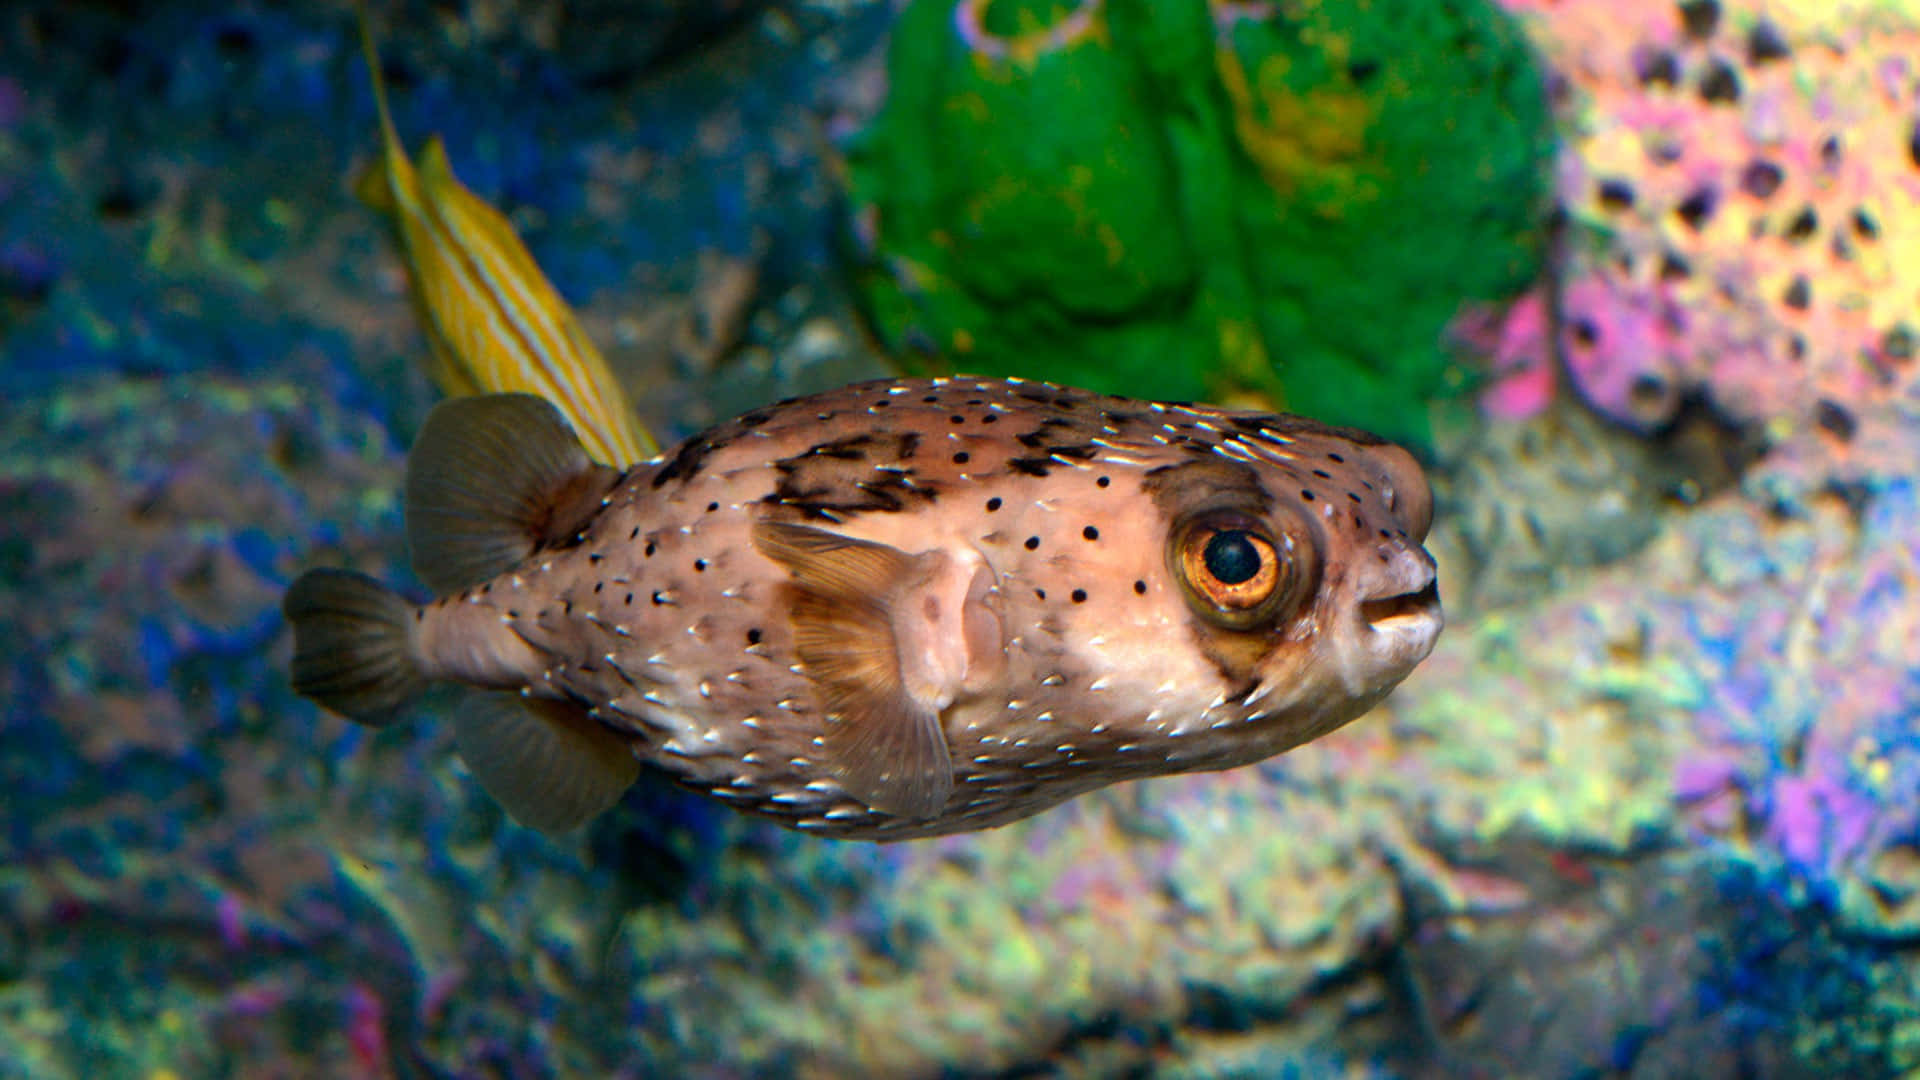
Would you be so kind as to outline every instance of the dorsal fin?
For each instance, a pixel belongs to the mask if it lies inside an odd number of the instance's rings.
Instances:
[[[956,628],[963,624],[969,580],[961,579],[955,596],[949,556],[935,551],[912,556],[892,547],[800,525],[762,522],[754,530],[755,547],[791,574],[790,615],[800,662],[838,719],[825,737],[827,759],[850,794],[887,814],[922,820],[940,815],[954,789],[953,764],[939,715],[966,682],[967,635],[964,630],[936,631],[906,621],[946,608],[944,617]]]
[[[543,547],[567,541],[590,520],[619,473],[591,461],[554,405],[529,394],[492,394],[443,401],[430,412],[408,460],[406,486],[406,526],[415,572],[439,595],[454,593],[501,574]]]

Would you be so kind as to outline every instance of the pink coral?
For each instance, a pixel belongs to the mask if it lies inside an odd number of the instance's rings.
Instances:
[[[1564,292],[1570,370],[1580,395],[1604,414],[1639,428],[1657,424],[1695,390],[1732,419],[1767,422],[1803,416],[1820,399],[1855,408],[1891,399],[1915,383],[1912,361],[1920,326],[1920,127],[1920,11],[1911,6],[1814,6],[1759,2],[1685,6],[1666,2],[1508,0],[1507,7],[1536,18],[1537,41],[1570,88],[1574,107],[1560,188],[1580,239]],[[1522,306],[1494,343],[1496,383],[1483,405],[1494,415],[1538,408],[1544,371],[1542,318]]]

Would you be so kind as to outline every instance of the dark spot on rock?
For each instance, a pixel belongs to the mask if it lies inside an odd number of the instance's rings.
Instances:
[[[1587,317],[1576,317],[1568,322],[1569,334],[1575,344],[1584,349],[1591,349],[1599,341],[1599,330],[1597,324]]]
[[[738,422],[742,427],[751,428],[763,425],[771,419],[771,413],[756,410],[745,414],[739,418]]]
[[[624,604],[631,605],[634,599],[634,595],[631,591],[625,594]]]
[[[657,544],[650,540],[645,546],[643,550],[644,557],[650,558],[657,553]]]
[[[1843,442],[1851,442],[1857,431],[1857,420],[1851,412],[1838,403],[1830,399],[1823,398],[1816,403],[1814,417],[1819,426]]]
[[[1134,592],[1139,595],[1144,595],[1147,590],[1147,586],[1144,580],[1136,580],[1133,584]]]
[[[704,572],[708,565],[707,561],[703,558],[694,560],[693,566],[694,572]]]
[[[1688,35],[1696,40],[1704,40],[1712,36],[1718,26],[1721,12],[1718,0],[1684,0],[1678,5],[1683,29]]]
[[[1757,199],[1766,199],[1772,196],[1780,187],[1784,179],[1784,173],[1780,166],[1769,160],[1762,158],[1753,160],[1743,168],[1740,178],[1740,186],[1743,191]]]
[[[630,530],[629,541],[637,539],[640,531],[640,527],[636,525]]]
[[[1678,83],[1680,71],[1678,59],[1668,50],[1652,50],[1635,55],[1635,65],[1637,78],[1643,87],[1658,85],[1671,87]]]
[[[1338,453],[1330,452],[1326,454],[1327,459],[1335,463],[1341,464],[1345,464],[1345,458]]]
[[[1711,186],[1698,189],[1681,201],[1675,212],[1688,227],[1694,231],[1699,231],[1714,210],[1717,202],[1717,194]]]
[[[1669,282],[1684,281],[1692,275],[1691,264],[1682,256],[1672,251],[1665,251],[1662,256],[1661,265],[1658,272],[1661,280]]]
[[[1789,222],[1785,235],[1789,240],[1803,241],[1812,237],[1817,233],[1819,226],[1818,215],[1811,205],[1805,207]]]
[[[1030,536],[1024,543],[1025,548],[1030,551],[1035,550],[1040,546],[1040,538],[1037,536]]]
[[[960,451],[952,454],[952,462],[955,464],[966,464],[970,462],[970,454],[965,451]]]
[[[981,423],[986,424],[996,423],[999,417],[994,413],[988,413],[981,418]]]
[[[1048,477],[1054,464],[1050,458],[1033,458],[1023,457],[1009,459],[1007,464],[1009,469],[1016,473],[1038,477]]]
[[[719,509],[720,504],[716,501],[711,501],[705,508],[706,512],[710,513],[715,512]]]
[[[603,553],[595,551],[589,553],[588,557],[591,564],[597,564],[604,560],[605,557]]]
[[[654,590],[651,595],[651,603],[656,606],[666,605],[667,601],[663,592],[659,590]]]
[[[1073,603],[1084,603],[1088,595],[1085,589],[1074,589],[1071,595],[1071,599]]]
[[[966,416],[959,414],[954,414],[950,416],[950,423],[956,425],[963,425],[966,421]]]
[[[1046,598],[1045,590],[1041,588],[1035,588],[1034,592],[1037,599],[1044,601]]]
[[[1796,274],[1784,291],[1782,301],[1786,306],[1795,310],[1804,311],[1811,305],[1810,284],[1804,274]]]
[[[749,628],[746,633],[746,639],[749,645],[757,645],[762,641],[763,635],[762,631],[758,628]]]
[[[1748,66],[1759,66],[1769,62],[1788,58],[1791,54],[1790,48],[1778,29],[1770,20],[1761,17],[1749,31],[1747,39]]]
[[[1822,141],[1819,151],[1822,166],[1829,171],[1837,169],[1841,162],[1842,156],[1842,147],[1838,135],[1829,135]]]
[[[1630,403],[1640,410],[1651,411],[1663,402],[1667,393],[1667,382],[1656,374],[1642,373],[1635,376],[1628,387],[1628,395]]]
[[[1851,219],[1853,230],[1862,240],[1873,241],[1879,238],[1879,227],[1876,219],[1863,206],[1854,210]]]
[[[1000,497],[996,496],[988,499],[985,506],[987,512],[995,512],[1003,506],[1003,501]]]
[[[1110,477],[1104,475],[1097,478],[1096,483],[1096,487],[1105,488],[1110,485]]]
[[[1916,351],[1916,335],[1910,327],[1902,324],[1891,328],[1884,334],[1881,344],[1881,351],[1887,358],[1897,361],[1907,361],[1912,359]]]
[[[1083,528],[1083,538],[1089,541],[1096,541],[1099,537],[1099,531],[1095,526],[1089,525]]]
[[[601,593],[604,587],[604,582],[596,582],[593,588],[593,592],[597,594]]]
[[[1737,103],[1741,93],[1740,81],[1733,67],[1724,60],[1715,58],[1709,64],[1699,83],[1699,92],[1702,100],[1710,104],[1723,103]]]
[[[1301,489],[1300,496],[1303,500],[1310,502],[1315,501],[1316,495],[1309,489]]]

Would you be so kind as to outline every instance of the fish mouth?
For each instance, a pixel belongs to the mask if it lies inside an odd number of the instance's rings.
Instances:
[[[1371,629],[1377,632],[1390,632],[1408,625],[1438,620],[1441,609],[1437,579],[1431,579],[1420,590],[1362,602],[1360,606],[1361,617]]]

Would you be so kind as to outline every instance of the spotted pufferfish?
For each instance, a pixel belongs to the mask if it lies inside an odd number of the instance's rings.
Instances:
[[[1432,493],[1412,456],[1375,436],[1297,417],[1123,399],[1032,381],[962,378],[873,381],[753,410],[622,472],[592,462],[551,404],[521,393],[450,399],[431,412],[408,461],[404,510],[415,570],[438,598],[416,606],[362,574],[310,569],[287,592],[296,690],[355,720],[378,726],[399,718],[431,683],[449,680],[482,690],[452,715],[457,749],[475,776],[518,822],[548,831],[568,830],[612,805],[646,764],[738,808],[814,834],[873,840],[917,838],[1004,825],[1115,781],[1254,763],[1335,730],[1379,703],[1429,653],[1443,625],[1433,560],[1422,545],[1431,523]]]

